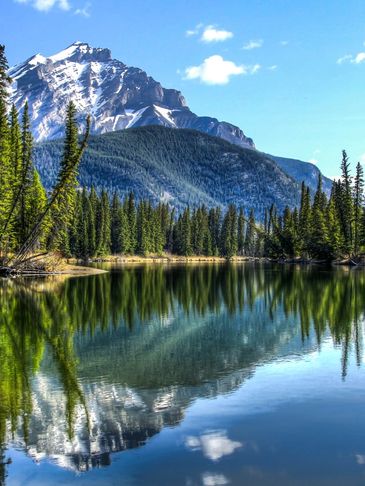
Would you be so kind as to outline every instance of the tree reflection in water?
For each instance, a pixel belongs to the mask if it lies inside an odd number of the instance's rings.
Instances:
[[[82,407],[86,430],[90,429],[88,405],[80,379],[80,373],[91,378],[96,366],[107,368],[110,383],[126,383],[134,387],[157,389],[174,385],[204,387],[210,379],[217,379],[236,370],[248,370],[267,353],[274,357],[277,344],[286,333],[290,339],[293,326],[300,326],[301,341],[305,343],[314,334],[318,347],[329,333],[336,346],[342,346],[342,377],[346,378],[350,349],[354,348],[358,367],[362,359],[362,326],[365,308],[365,272],[347,269],[329,270],[307,267],[255,265],[167,266],[150,266],[114,269],[111,273],[88,277],[64,279],[0,280],[0,444],[0,484],[5,484],[7,462],[6,443],[20,430],[26,448],[29,443],[30,424],[33,407],[33,382],[45,358],[51,362],[62,389],[67,437],[71,441],[74,435],[75,409]],[[148,334],[142,330],[152,321],[167,324],[178,315],[184,315],[186,324],[174,326],[168,331],[159,326]],[[94,465],[109,464],[109,458],[102,455],[94,458]],[[134,440],[130,430],[130,447],[143,443],[146,437]],[[213,315],[225,325],[205,325]],[[279,311],[289,322],[284,329],[277,318]],[[113,350],[113,335],[118,336],[118,348]],[[182,414],[178,413],[174,419],[179,420]]]

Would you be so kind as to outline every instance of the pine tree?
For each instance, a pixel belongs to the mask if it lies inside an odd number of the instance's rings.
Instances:
[[[111,207],[111,248],[112,254],[117,254],[121,252],[121,241],[120,237],[121,229],[121,203],[119,198],[116,192],[114,192]]]
[[[308,248],[310,236],[311,216],[311,212],[310,191],[309,187],[306,187],[304,182],[302,182],[301,191],[301,200],[299,214],[299,235],[298,233],[299,240],[299,250],[304,257],[308,252],[309,248]]]
[[[28,189],[26,193],[26,198],[25,205],[27,209],[26,216],[26,223],[28,230],[35,225],[44,212],[47,205],[47,195],[42,183],[39,175],[36,169],[32,168],[32,173]],[[48,236],[52,228],[52,222],[49,214],[43,219],[41,231],[38,239],[35,241],[34,248],[45,249]]]
[[[21,176],[20,174],[21,183],[19,201],[19,205],[17,217],[18,241],[21,246],[23,244],[32,226],[28,218],[28,209],[27,202],[29,201],[28,192],[30,189],[33,172],[32,157],[32,135],[30,129],[30,122],[29,115],[28,104],[26,101],[24,108],[22,117],[21,140]]]
[[[97,221],[100,229],[99,230],[97,245],[97,250],[96,252],[97,256],[101,256],[108,255],[111,250],[111,222],[110,205],[108,196],[105,190],[102,190],[98,209],[97,214]]]
[[[221,224],[221,208],[213,208],[209,211],[208,220],[208,224],[211,237],[211,241],[212,251],[213,255],[218,256],[220,251],[220,246]]]
[[[329,259],[334,259],[340,256],[343,246],[343,239],[340,225],[340,221],[338,215],[335,202],[334,194],[333,191],[327,207],[326,214],[326,219],[327,233],[329,236],[328,240],[329,254]]]
[[[245,220],[243,208],[241,207],[239,211],[238,222],[238,253],[239,255],[243,255],[244,251],[245,229]],[[265,223],[265,227],[267,226]]]
[[[191,231],[191,225],[190,210],[188,206],[184,211],[181,220],[181,234],[180,253],[185,256],[189,256],[192,254]]]
[[[125,254],[129,252],[131,247],[130,234],[130,228],[127,211],[126,210],[125,205],[122,205],[119,212],[119,243],[118,245],[120,249],[120,253]]]
[[[55,201],[53,212],[53,219],[55,223],[56,231],[52,240],[51,244],[55,249],[59,250],[66,256],[70,256],[68,226],[72,220],[75,207],[78,168],[77,159],[79,158],[78,129],[76,121],[76,109],[74,103],[70,102],[67,108],[64,147],[60,170],[54,191],[61,189]]]
[[[342,178],[340,185],[340,214],[342,230],[344,237],[344,249],[347,254],[351,254],[353,250],[353,233],[354,211],[352,193],[352,187],[350,171],[350,165],[348,161],[348,157],[345,149],[342,154],[342,160],[341,164]]]
[[[11,183],[12,183],[12,174],[10,148],[10,131],[7,114],[8,90],[10,83],[10,79],[7,73],[8,67],[7,60],[5,56],[5,46],[0,45],[0,257],[2,252],[9,249],[9,235],[7,229],[11,216],[11,210],[13,198]]]
[[[130,246],[127,251],[132,254],[136,253],[137,247],[137,214],[135,206],[135,200],[134,195],[131,191],[128,197],[125,202],[125,207],[128,219],[129,229],[129,238]]]
[[[245,241],[245,251],[246,255],[253,256],[255,255],[255,222],[254,211],[252,208],[250,211],[249,218],[246,230]]]
[[[330,253],[328,248],[329,238],[327,231],[326,218],[326,207],[324,207],[325,201],[322,188],[322,178],[320,174],[319,176],[317,190],[315,195],[311,213],[311,228],[309,244],[309,249],[312,256],[319,258],[329,258]]]
[[[281,244],[284,254],[288,256],[295,256],[296,252],[296,239],[294,219],[292,215],[288,206],[286,206],[284,211],[283,218],[283,227],[281,235]]]
[[[361,249],[362,237],[362,226],[363,214],[364,192],[364,176],[363,169],[359,161],[356,167],[356,174],[354,184],[354,252],[355,256],[359,255]]]

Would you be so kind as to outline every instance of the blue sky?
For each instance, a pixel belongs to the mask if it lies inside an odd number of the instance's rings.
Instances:
[[[278,155],[316,161],[326,175],[336,177],[343,147],[347,150],[353,164],[365,158],[365,1],[360,0],[169,0],[3,0],[0,20],[0,42],[6,45],[9,63],[13,65],[39,52],[47,56],[61,50],[76,40],[84,41],[96,47],[109,47],[114,57],[130,65],[141,67],[166,87],[172,87],[182,91],[191,109],[198,114],[213,116],[240,126],[255,142],[258,149]]]

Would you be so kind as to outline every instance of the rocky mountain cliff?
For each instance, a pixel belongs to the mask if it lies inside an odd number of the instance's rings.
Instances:
[[[11,98],[19,111],[27,100],[29,105],[33,132],[36,142],[62,137],[63,127],[67,103],[71,100],[75,103],[81,123],[85,118],[86,113],[90,113],[92,118],[92,132],[98,134],[133,127],[152,125],[158,125],[174,128],[192,128],[221,138],[246,148],[254,148],[254,143],[238,127],[211,117],[200,117],[190,111],[182,94],[175,89],[166,89],[141,69],[127,66],[122,62],[113,58],[109,49],[91,47],[86,43],[76,42],[64,50],[50,57],[45,57],[40,54],[34,56],[10,69],[9,73],[13,80]]]

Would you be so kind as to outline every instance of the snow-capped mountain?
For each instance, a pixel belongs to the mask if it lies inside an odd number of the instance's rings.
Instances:
[[[149,125],[160,125],[176,128],[191,128],[219,137],[243,147],[254,148],[253,140],[249,138],[236,126],[210,117],[200,117],[190,111],[182,94],[175,89],[166,89],[141,69],[127,66],[122,62],[112,58],[110,50],[103,48],[94,48],[83,42],[76,42],[64,50],[50,57],[45,57],[40,54],[34,56],[10,69],[9,73],[13,80],[11,98],[20,112],[26,100],[29,105],[34,136],[36,141],[58,138],[63,135],[63,127],[67,103],[71,100],[75,103],[81,123],[87,113],[91,113],[93,133],[103,133],[133,127]]]

